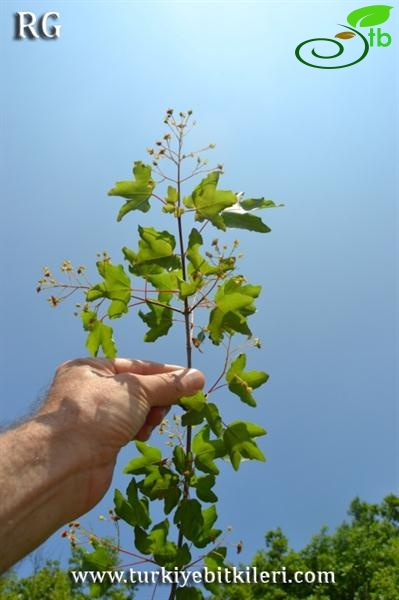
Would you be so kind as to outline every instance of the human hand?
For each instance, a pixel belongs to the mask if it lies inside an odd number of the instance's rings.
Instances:
[[[110,484],[116,458],[120,448],[134,438],[144,440],[148,438],[153,428],[161,422],[170,405],[176,402],[180,397],[191,395],[204,386],[204,378],[201,372],[193,369],[185,369],[179,366],[119,358],[112,360],[100,358],[70,360],[59,367],[47,398],[38,415],[39,419],[52,419],[68,437],[67,447],[71,463],[75,462],[86,472],[90,481],[85,480],[85,489],[89,487],[87,504],[90,509],[102,496]],[[86,505],[81,512],[87,510]]]
[[[67,362],[59,367],[46,400],[38,413],[23,423],[0,436],[0,548],[8,550],[0,554],[0,573],[31,551],[59,527],[85,513],[100,500],[110,485],[115,462],[120,448],[133,438],[146,440],[153,427],[160,423],[168,407],[181,397],[194,393],[204,385],[203,375],[198,371],[175,366],[119,358],[114,360],[100,359],[80,359]]]

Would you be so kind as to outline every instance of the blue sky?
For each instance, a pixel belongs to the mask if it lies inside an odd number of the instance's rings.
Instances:
[[[395,385],[397,251],[396,220],[397,111],[396,5],[383,29],[394,35],[390,48],[373,48],[366,59],[354,67],[330,71],[305,67],[294,58],[295,46],[307,38],[335,36],[348,13],[360,6],[352,2],[32,2],[1,3],[0,39],[2,94],[2,214],[0,229],[2,294],[1,305],[1,421],[8,422],[23,417],[46,389],[59,362],[85,353],[83,334],[70,304],[53,311],[34,290],[42,265],[58,266],[64,258],[94,266],[97,251],[107,249],[117,262],[123,245],[135,246],[137,217],[115,223],[119,201],[105,196],[114,181],[129,177],[132,161],[146,158],[145,149],[163,132],[162,117],[166,107],[194,110],[198,123],[192,142],[216,142],[215,161],[225,163],[224,189],[245,190],[248,197],[262,195],[285,203],[285,208],[264,213],[273,232],[264,236],[240,234],[245,275],[265,288],[252,327],[263,341],[262,351],[252,353],[252,365],[270,372],[270,380],[258,395],[260,408],[255,415],[234,400],[220,399],[229,417],[247,417],[264,425],[270,433],[261,443],[269,462],[244,464],[238,475],[225,468],[219,486],[221,524],[234,526],[231,541],[244,540],[243,560],[248,560],[268,529],[281,525],[295,547],[302,545],[324,524],[337,525],[354,495],[373,502],[398,489],[397,439],[398,431]],[[143,325],[134,319],[117,330],[120,354],[172,362],[184,362],[179,335],[153,346],[142,343]],[[59,11],[62,30],[58,41],[14,41],[12,16],[16,10]],[[129,479],[119,472],[134,451],[134,446],[122,450],[113,486],[125,489]],[[45,544],[43,555],[68,556],[65,543],[55,536]],[[199,357],[197,363],[209,376],[214,370],[214,355]],[[112,503],[112,490],[88,519],[96,527],[96,516]]]

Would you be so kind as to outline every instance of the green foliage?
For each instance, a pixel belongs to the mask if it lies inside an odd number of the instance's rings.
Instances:
[[[192,483],[193,486],[196,490],[197,497],[201,500],[205,502],[217,502],[218,498],[211,488],[215,485],[216,480],[214,476],[210,475],[207,475],[196,478]]]
[[[259,296],[262,286],[246,284],[244,278],[239,276],[230,278],[220,286],[214,297],[215,308],[211,311],[209,319],[208,327],[210,338],[214,344],[218,345],[222,340],[225,333],[231,334],[240,333],[247,336],[251,336],[252,334],[248,326],[247,317],[256,311],[254,300]]]
[[[186,587],[178,588],[176,591],[176,596],[175,596],[177,600],[202,600],[203,596],[199,589],[191,587],[192,586],[184,586]]]
[[[132,584],[122,584],[112,583],[105,578],[103,583],[94,583],[88,578],[84,581],[77,582],[70,576],[70,571],[87,570],[101,571],[106,570],[112,570],[116,568],[117,558],[115,550],[107,544],[101,544],[97,542],[92,542],[93,550],[84,550],[83,548],[73,547],[68,569],[63,569],[58,561],[47,560],[43,566],[35,568],[34,573],[28,576],[19,577],[16,572],[10,571],[0,577],[0,600],[89,600],[96,598],[103,600],[132,600],[135,596],[134,591],[136,586]]]
[[[184,200],[185,206],[189,208],[195,208],[195,220],[201,222],[208,220],[216,227],[222,230],[226,230],[226,226],[221,214],[223,210],[235,204],[236,202],[236,195],[231,191],[220,191],[216,189],[219,180],[220,172],[211,172],[200,182],[189,197]]]
[[[166,231],[156,231],[153,227],[144,228],[139,225],[138,230],[140,238],[139,243],[139,251],[136,253],[125,248],[123,250],[126,258],[130,264],[130,269],[133,273],[145,277],[149,274],[160,273],[165,269],[177,269],[180,265],[180,258],[174,252],[176,241],[173,235]]]
[[[205,407],[206,403],[206,397],[202,391],[199,391],[193,395],[188,397],[184,397],[180,398],[180,404],[184,407],[188,409],[192,409],[195,411],[201,411]]]
[[[109,262],[104,260],[97,263],[97,268],[99,273],[105,281],[94,286],[87,291],[86,298],[87,302],[92,302],[101,298],[105,298],[111,300],[107,313],[110,318],[117,318],[128,312],[128,306],[131,296],[131,285],[129,277],[125,273],[122,265],[113,265]]]
[[[145,313],[140,310],[138,313],[141,319],[145,322],[149,329],[144,337],[144,342],[153,342],[159,338],[168,334],[169,330],[172,326],[173,321],[172,310],[168,306],[160,305],[149,302],[149,312]],[[168,302],[170,295],[168,294],[158,294],[158,302]]]
[[[256,402],[251,392],[262,385],[267,381],[268,377],[266,373],[259,371],[250,371],[244,372],[247,357],[242,352],[231,364],[229,369],[226,374],[226,379],[229,385],[229,390],[240,397],[243,402],[251,406],[256,406]]]
[[[224,431],[223,438],[224,443],[229,455],[232,464],[235,470],[238,470],[242,459],[265,461],[264,455],[257,445],[253,438],[265,435],[266,431],[261,427],[257,425],[240,421],[232,422]]]
[[[157,464],[161,462],[162,456],[160,449],[150,446],[143,442],[137,441],[135,443],[137,449],[141,454],[143,456],[136,458],[132,459],[124,469],[124,472],[129,474],[140,473],[145,472],[145,468],[151,465]]]
[[[234,206],[225,210],[222,215],[225,226],[231,228],[236,228],[263,233],[267,233],[272,230],[261,220],[261,218],[249,212],[250,211],[266,208],[274,208],[278,206],[271,200],[260,198],[258,199],[253,199],[241,200],[240,198]]]
[[[223,215],[223,221],[226,227],[233,228],[243,229],[256,232],[263,233],[267,233],[272,230],[265,224],[264,224],[260,218],[254,215],[246,213],[241,214],[236,212],[226,210]]]
[[[115,490],[114,498],[115,512],[117,516],[133,527],[137,526],[148,527],[151,522],[149,515],[148,499],[144,497],[140,499],[138,495],[138,488],[135,480],[133,477],[126,491],[127,493],[127,498],[126,499],[118,489]]]
[[[25,577],[18,577],[16,573],[10,572],[0,577],[0,597],[3,600],[63,600],[70,599],[82,600],[88,596],[84,595],[78,591],[73,591],[67,572],[62,570],[58,562],[54,561],[47,561],[46,564],[32,575]]]
[[[135,545],[138,550],[145,555],[152,555],[154,559],[159,565],[164,566],[171,562],[176,558],[177,552],[177,545],[167,539],[169,531],[169,522],[167,518],[161,522],[153,526],[150,532],[146,532],[143,528],[137,527],[135,529]]]
[[[155,187],[155,183],[152,178],[151,173],[151,166],[145,165],[140,161],[135,161],[133,169],[134,180],[128,181],[121,181],[116,183],[114,187],[108,193],[109,196],[118,196],[128,199],[121,208],[116,219],[120,222],[125,215],[134,210],[139,210],[143,212],[148,212],[150,208],[149,200]]]
[[[97,313],[87,310],[81,313],[84,330],[89,332],[86,342],[86,347],[93,356],[97,356],[99,349],[102,348],[104,355],[110,358],[114,358],[116,355],[116,347],[113,338],[113,331],[111,327],[106,325],[100,320],[97,317]]]
[[[248,199],[240,201],[240,206],[243,210],[248,211],[256,209],[283,207],[285,205],[281,204],[277,205],[275,202],[269,199],[260,198],[258,199]]]
[[[248,585],[226,585],[212,596],[216,600],[251,600],[258,597],[267,600],[299,600],[303,598],[314,600],[399,600],[399,521],[398,517],[399,497],[390,494],[379,505],[362,502],[357,498],[352,502],[349,511],[352,521],[343,523],[330,535],[324,527],[303,549],[296,551],[289,547],[288,540],[280,529],[267,532],[265,537],[266,549],[257,551],[251,563],[260,571],[270,572],[285,569],[287,579],[294,579],[294,572],[335,573],[335,584],[323,582],[284,584],[280,579],[276,584],[265,585],[253,583]]]
[[[134,529],[135,547],[144,559],[168,568],[184,568],[194,559],[214,568],[223,567],[227,549],[216,544],[222,532],[215,525],[217,518],[216,478],[219,473],[217,461],[223,459],[237,470],[243,460],[266,460],[255,439],[266,433],[263,427],[240,420],[224,423],[216,396],[228,390],[250,407],[257,406],[253,392],[267,381],[268,375],[262,371],[246,370],[245,347],[260,347],[259,341],[252,338],[249,319],[255,312],[262,286],[252,284],[238,269],[238,242],[224,243],[216,239],[204,240],[203,231],[211,232],[212,225],[220,233],[232,228],[264,233],[271,230],[254,211],[278,207],[272,200],[261,198],[242,199],[243,194],[218,188],[223,166],[208,169],[201,153],[214,146],[193,152],[183,149],[191,124],[191,112],[181,113],[177,119],[169,109],[164,120],[169,132],[148,151],[153,164],[134,163],[132,180],[118,182],[107,194],[125,199],[118,213],[118,221],[134,211],[149,212],[158,202],[165,217],[171,219],[170,231],[138,224],[138,247],[121,249],[131,278],[121,264],[113,264],[106,252],[96,264],[101,281],[93,285],[89,283],[81,266],[75,271],[67,260],[61,269],[69,276],[66,284],[57,282],[47,269],[38,287],[63,288],[66,294],[62,298],[51,297],[53,307],[76,291],[83,290],[84,294],[81,316],[87,336],[86,346],[94,357],[100,352],[111,358],[117,354],[112,327],[108,323],[131,314],[134,309],[147,328],[143,341],[153,342],[176,327],[183,327],[182,346],[185,350],[187,367],[193,366],[193,352],[205,350],[207,342],[219,347],[221,355],[220,373],[207,391],[179,399],[183,415],[174,421],[178,431],[169,431],[167,446],[173,446],[170,453],[142,442],[135,442],[138,453],[123,470],[132,477],[125,493],[115,490],[115,515]],[[169,598],[200,598],[203,594],[193,588],[179,590],[173,584]],[[151,512],[153,502],[161,502],[164,519],[153,526]],[[100,564],[103,550],[98,547],[91,556],[91,560]],[[186,188],[191,180],[201,176],[191,190]],[[197,548],[200,552],[199,558],[191,555]],[[187,167],[193,158],[195,166]],[[164,423],[162,431],[170,426]]]
[[[192,448],[195,458],[195,465],[200,471],[214,475],[219,475],[219,470],[214,461],[216,458],[220,458],[225,456],[227,452],[224,443],[222,439],[210,440],[210,429],[208,425],[199,430],[193,440]]]

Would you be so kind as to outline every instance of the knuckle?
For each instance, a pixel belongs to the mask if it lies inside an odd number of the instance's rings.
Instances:
[[[133,373],[127,372],[128,373],[124,373],[117,376],[117,379],[122,382],[126,384],[129,390],[130,391],[134,391],[138,388],[143,386],[141,378],[137,375]]]
[[[56,376],[62,375],[64,373],[75,367],[81,367],[85,366],[87,367],[91,366],[95,366],[99,363],[99,359],[87,358],[74,358],[76,359],[71,359],[63,362],[57,367],[55,372]]]
[[[56,369],[56,374],[62,373],[64,371],[72,367],[80,365],[84,363],[86,359],[73,359],[62,362]]]
[[[58,366],[55,373],[57,377],[58,376],[61,374],[71,366],[74,361],[70,360],[66,360],[68,361],[65,361],[59,365]]]
[[[171,374],[170,380],[177,394],[181,394],[184,393],[185,389],[185,385],[180,375],[175,374]]]

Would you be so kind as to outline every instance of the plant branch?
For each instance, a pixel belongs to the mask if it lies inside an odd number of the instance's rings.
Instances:
[[[189,303],[187,297],[184,300],[184,317],[186,344],[186,359],[188,368],[192,368],[192,345],[191,334],[190,311]],[[181,185],[181,169],[182,155],[183,133],[183,128],[179,130],[178,145],[177,176],[177,206],[180,210],[182,200]],[[179,210],[178,212],[177,222],[178,226],[178,234],[180,251],[182,268],[182,276],[184,281],[187,281],[186,257],[185,250],[183,231],[182,217]],[[187,426],[186,445],[186,461],[191,453],[191,448],[192,430],[191,426]],[[183,499],[187,499],[189,495],[189,484],[186,477],[183,486]],[[177,544],[178,550],[183,546],[183,532],[180,526],[179,530]],[[168,600],[174,600],[176,594],[177,584],[173,582]]]
[[[226,384],[222,384],[218,385],[211,390],[213,391],[209,392],[208,393],[209,396],[209,393],[212,393],[216,391],[225,387],[227,387],[228,384],[224,383]]]
[[[148,299],[148,298],[144,299],[138,296],[133,295],[130,297],[136,300],[141,301],[142,301],[148,304],[152,304],[158,306],[169,309],[180,314],[185,314],[185,311],[181,310],[176,307],[168,305],[158,301]]]
[[[190,313],[194,311],[201,303],[202,301],[206,299],[216,286],[220,278],[216,278],[211,286],[207,291],[206,293],[202,294],[199,300],[194,303],[190,308],[189,306],[189,311]]]
[[[200,235],[202,232],[209,223],[211,221],[207,220],[206,220],[199,230]]]
[[[208,396],[210,394],[218,388],[218,385],[224,376],[227,370],[228,365],[230,356],[231,336],[229,336],[229,338],[226,350],[226,355],[222,371],[218,378],[210,388],[207,393]]]
[[[161,197],[154,193],[152,193],[152,197],[156,198],[157,199],[162,202],[162,204],[166,205],[166,201],[162,198]]]

